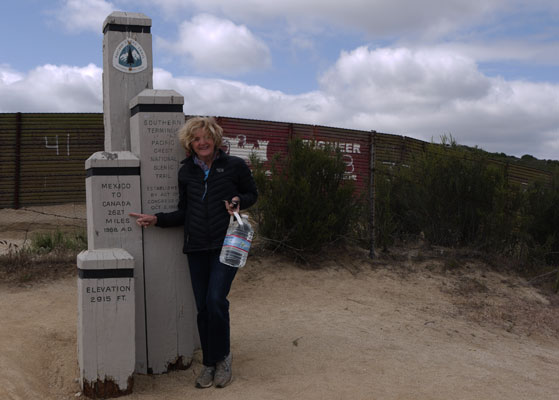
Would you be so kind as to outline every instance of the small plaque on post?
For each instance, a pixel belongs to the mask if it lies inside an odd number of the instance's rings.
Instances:
[[[116,48],[113,54],[113,66],[118,70],[127,73],[135,73],[140,72],[146,69],[148,64],[147,62],[146,53],[140,44],[136,41],[130,38],[129,38],[122,41]]]

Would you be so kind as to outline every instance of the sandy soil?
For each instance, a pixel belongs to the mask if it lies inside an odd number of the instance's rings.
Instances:
[[[365,252],[353,249],[314,261],[321,269],[300,268],[281,258],[256,252],[237,276],[230,297],[231,305],[234,382],[225,389],[195,389],[192,384],[200,368],[200,355],[196,354],[191,369],[156,376],[136,375],[134,393],[125,399],[357,399],[559,399],[559,301],[556,296],[543,295],[520,278],[493,271],[466,257],[441,258],[438,250],[416,248],[397,251],[374,262],[367,260]],[[0,399],[74,399],[79,391],[76,343],[76,280],[71,270],[53,279],[23,283],[0,281]]]

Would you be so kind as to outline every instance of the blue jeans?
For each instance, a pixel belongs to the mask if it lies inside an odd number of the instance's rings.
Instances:
[[[188,259],[192,284],[197,310],[197,323],[203,355],[203,365],[208,366],[214,366],[219,361],[223,360],[230,353],[230,333],[229,302],[227,298],[237,269],[223,264],[219,261],[220,249],[214,250],[188,253]]]

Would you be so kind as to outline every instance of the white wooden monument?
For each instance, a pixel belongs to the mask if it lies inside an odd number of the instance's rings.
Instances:
[[[190,358],[184,356],[192,353],[192,349],[198,342],[197,330],[191,330],[195,327],[196,313],[186,255],[181,252],[184,241],[183,226],[162,229],[153,227],[144,230],[143,242],[144,256],[144,280],[149,283],[145,289],[147,344],[149,365],[148,372],[159,373],[175,367],[180,368],[190,364]],[[182,108],[184,101],[183,97],[175,91],[146,89],[130,102],[131,118],[131,150],[140,158],[142,213],[153,214],[160,212],[168,212],[176,210],[178,201],[178,171],[181,160],[185,158],[185,152],[178,140],[177,135],[178,128],[184,124],[185,118]]]
[[[186,156],[176,137],[177,129],[186,121],[182,110],[184,98],[174,90],[152,90],[151,20],[143,14],[114,12],[104,21],[103,64],[105,151],[93,154],[86,162],[86,189],[88,240],[88,250],[78,255],[78,354],[81,384],[84,394],[93,398],[116,397],[133,392],[133,373],[161,374],[170,370],[188,368],[199,342],[196,325],[196,314],[186,256],[182,254],[183,228],[152,228],[142,231],[129,212],[155,213],[175,210],[178,202],[177,175],[180,161]]]

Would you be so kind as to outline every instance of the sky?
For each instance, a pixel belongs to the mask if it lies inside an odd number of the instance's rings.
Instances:
[[[152,19],[154,89],[174,89],[185,97],[184,113],[191,115],[211,115],[331,126],[403,135],[439,143],[442,135],[451,136],[457,143],[519,157],[528,154],[541,159],[559,159],[559,1],[551,0],[202,0],[21,0],[1,2],[0,9],[0,112],[102,112],[102,25],[112,11],[140,12]]]

